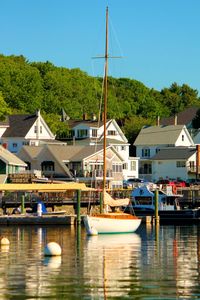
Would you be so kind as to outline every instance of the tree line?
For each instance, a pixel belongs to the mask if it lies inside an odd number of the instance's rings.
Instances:
[[[94,114],[98,115],[102,100],[102,91],[103,79],[98,77],[93,77],[84,72],[79,69],[70,69],[62,67],[58,67],[49,62],[30,62],[23,56],[10,56],[0,55],[0,119],[2,120],[7,114],[26,113],[33,113],[39,109],[53,132],[59,137],[67,134],[68,129],[65,123],[60,122],[62,108],[71,119],[82,119],[83,114],[91,115]],[[108,83],[109,87],[108,92],[108,118],[114,118],[120,126],[129,140],[133,139],[143,125],[151,125],[155,124],[157,116],[166,117],[171,116],[193,105],[200,106],[200,100],[197,90],[190,87],[186,84],[180,86],[176,83],[172,83],[169,88],[164,88],[160,91],[149,88],[139,81],[127,78],[118,78],[108,77]]]

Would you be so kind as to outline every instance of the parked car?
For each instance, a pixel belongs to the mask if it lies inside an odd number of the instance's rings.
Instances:
[[[123,181],[123,188],[126,189],[131,188],[135,186],[138,186],[138,184],[144,183],[144,180],[139,178],[130,178],[128,179]]]
[[[189,186],[192,185],[200,185],[200,179],[189,179],[188,178],[187,183]]]
[[[176,187],[188,187],[189,185],[186,181],[182,180],[177,180],[176,182],[175,180]]]
[[[124,189],[136,187],[144,185],[148,186],[152,188],[156,188],[156,184],[155,184],[152,182],[150,182],[144,179],[138,178],[130,178],[126,180],[124,180],[123,185],[123,187]]]
[[[155,183],[158,185],[165,185],[176,186],[176,182],[171,180],[166,179],[162,179],[160,180],[159,180]]]

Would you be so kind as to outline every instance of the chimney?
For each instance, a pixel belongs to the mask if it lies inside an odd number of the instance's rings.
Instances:
[[[157,116],[156,125],[159,126],[160,126],[160,116]]]
[[[83,113],[83,119],[84,121],[87,120],[87,113]]]
[[[175,114],[174,117],[174,125],[177,125],[177,114]]]
[[[36,111],[36,116],[39,117],[40,117],[40,110],[38,108]]]

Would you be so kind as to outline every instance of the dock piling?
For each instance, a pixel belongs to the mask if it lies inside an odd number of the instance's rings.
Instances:
[[[156,189],[155,194],[155,223],[158,224],[159,222],[159,218],[158,209],[159,209],[158,205],[159,197],[159,193],[158,189]]]
[[[77,220],[77,224],[81,224],[81,217],[80,213],[81,201],[81,190],[77,190],[77,201],[76,210]]]
[[[25,210],[25,197],[23,194],[21,197],[21,213],[24,214]]]

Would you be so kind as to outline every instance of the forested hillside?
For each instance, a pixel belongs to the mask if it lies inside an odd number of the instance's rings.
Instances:
[[[102,87],[102,78],[94,78],[79,69],[69,69],[55,66],[50,62],[28,62],[24,56],[8,56],[0,55],[0,116],[1,121],[5,115],[11,113],[34,113],[38,108],[55,134],[62,135],[66,132],[66,127],[59,121],[60,117],[61,109],[64,109],[68,116],[73,119],[81,119],[84,112],[89,115],[93,113],[98,114],[101,101]],[[144,124],[155,124],[157,116],[166,117],[174,114],[192,105],[200,106],[200,101],[197,90],[192,89],[186,83],[181,86],[174,83],[168,88],[164,88],[160,91],[150,89],[139,81],[126,78],[115,78],[109,77],[108,114],[108,118],[115,118],[124,131],[127,137],[131,139]]]

